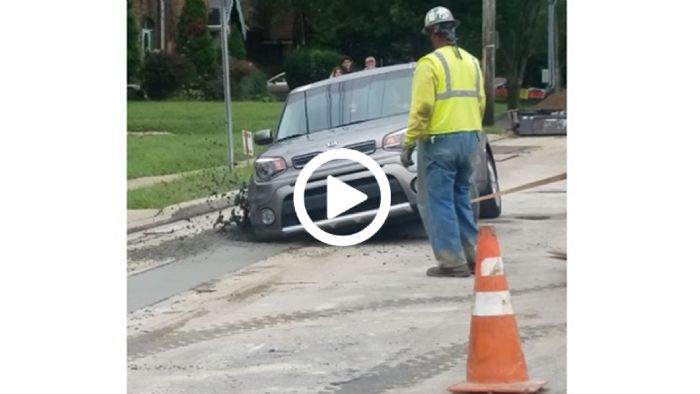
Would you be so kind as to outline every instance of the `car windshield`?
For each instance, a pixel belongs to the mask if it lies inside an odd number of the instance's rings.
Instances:
[[[357,78],[295,93],[289,97],[280,123],[277,136],[278,140],[292,135],[311,133],[341,126],[408,113],[410,108],[412,69],[407,69],[376,75]]]

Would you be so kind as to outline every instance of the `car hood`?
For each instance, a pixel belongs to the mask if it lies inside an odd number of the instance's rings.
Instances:
[[[315,132],[289,140],[274,143],[259,157],[270,157],[275,156],[285,158],[291,165],[291,157],[317,152],[323,152],[330,149],[342,147],[366,141],[375,140],[377,148],[381,147],[383,137],[389,133],[407,127],[407,113],[396,116],[374,120],[352,125]]]

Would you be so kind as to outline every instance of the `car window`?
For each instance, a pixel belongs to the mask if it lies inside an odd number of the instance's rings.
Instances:
[[[330,99],[328,89],[320,89],[308,93],[306,100],[307,110],[309,122],[308,121],[309,130],[315,131],[329,128],[331,124],[329,107]]]
[[[292,94],[288,99],[278,130],[278,138],[282,138],[299,133],[311,133],[350,124],[408,113],[410,109],[412,70],[407,69],[377,75],[355,78],[345,81],[334,83]]]
[[[305,112],[304,109],[304,98],[303,94],[297,94],[293,95],[290,95],[285,106],[278,130],[277,138],[282,138],[293,135],[307,132]]]
[[[408,113],[410,110],[411,96],[411,85],[412,75],[407,76],[403,75],[390,76],[385,80],[383,91],[383,96],[381,104],[381,114],[384,116],[392,116],[404,113]]]

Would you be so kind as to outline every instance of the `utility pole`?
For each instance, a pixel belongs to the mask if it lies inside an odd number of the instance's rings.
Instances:
[[[221,43],[222,63],[223,80],[224,86],[225,109],[227,132],[228,165],[230,170],[233,170],[234,166],[234,160],[231,107],[231,98],[229,76],[228,45],[227,41],[228,29],[228,21],[229,9],[226,4],[228,0],[220,0],[221,2],[219,10],[220,12],[220,21],[221,25],[220,32]]]
[[[494,124],[495,112],[495,102],[494,104],[495,88],[494,84],[495,76],[495,61],[496,41],[495,14],[496,0],[482,0],[482,60],[486,100],[486,104],[483,122],[484,126],[491,126]]]
[[[160,44],[159,49],[164,53],[166,52],[165,43],[165,0],[160,0],[159,5],[160,32]]]
[[[561,69],[559,57],[559,31],[558,16],[556,8],[556,3],[555,1],[554,16],[554,24],[553,29],[554,41],[554,55],[555,77],[556,84],[555,87],[555,91],[558,92],[561,88]]]
[[[548,62],[549,76],[548,91],[559,91],[558,70],[557,41],[556,36],[557,30],[555,25],[556,23],[556,4],[558,0],[548,0]]]

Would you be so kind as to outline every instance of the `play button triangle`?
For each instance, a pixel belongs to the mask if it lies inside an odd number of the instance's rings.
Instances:
[[[327,218],[330,219],[334,218],[368,199],[367,195],[352,187],[332,176],[327,176],[327,199],[326,203],[327,209]]]

